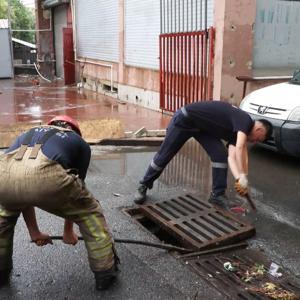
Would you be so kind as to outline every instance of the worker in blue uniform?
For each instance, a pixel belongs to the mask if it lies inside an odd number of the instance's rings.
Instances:
[[[228,103],[219,101],[208,101],[189,104],[179,109],[174,115],[170,122],[166,131],[166,136],[159,150],[155,155],[148,168],[144,176],[141,180],[134,199],[135,203],[142,204],[146,199],[147,190],[152,188],[154,182],[160,175],[167,165],[188,139],[192,137],[200,143],[211,159],[212,171],[212,190],[208,201],[224,209],[228,209],[228,200],[225,193],[227,186],[227,172],[228,164],[236,181],[235,188],[240,195],[246,195],[248,191],[248,161],[247,142],[261,142],[270,137],[272,133],[272,125],[267,120],[261,119],[254,122],[247,113]],[[227,149],[223,141],[227,142]]]
[[[82,138],[78,122],[69,116],[58,116],[49,121],[48,125],[35,127],[18,137],[11,147],[0,158],[0,286],[8,282],[12,267],[13,238],[15,225],[20,214],[22,212],[32,240],[39,245],[44,245],[50,242],[48,234],[40,233],[37,226],[33,207],[38,207],[65,219],[65,225],[64,242],[76,244],[77,239],[72,229],[73,222],[78,225],[86,246],[90,267],[95,276],[97,290],[107,289],[116,277],[118,260],[115,251],[112,237],[108,229],[100,204],[87,189],[84,183],[91,156],[90,146]]]

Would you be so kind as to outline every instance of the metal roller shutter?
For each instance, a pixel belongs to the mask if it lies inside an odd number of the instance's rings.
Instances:
[[[119,0],[84,0],[86,1],[76,0],[76,40],[77,54],[79,57],[116,62],[119,61]]]

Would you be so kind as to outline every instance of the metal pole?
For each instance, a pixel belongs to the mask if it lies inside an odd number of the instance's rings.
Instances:
[[[180,30],[181,26],[181,24],[180,20],[181,22],[180,17],[180,0],[178,0],[178,32],[182,31]]]
[[[120,243],[135,244],[147,246],[151,247],[173,251],[177,251],[183,253],[191,253],[195,251],[195,249],[190,249],[176,246],[168,244],[159,243],[155,243],[146,241],[137,240],[127,239],[113,238],[115,243]],[[61,236],[50,236],[50,239],[53,240],[63,240],[63,237]],[[79,236],[78,239],[79,240],[83,240],[83,237]]]
[[[204,29],[203,28],[203,25],[202,27],[203,24],[202,25],[203,12],[203,0],[201,0],[200,9],[200,30]]]
[[[186,13],[187,21],[187,31],[189,31],[189,0],[187,0],[187,15]]]
[[[205,30],[207,30],[207,0],[205,0],[205,13],[204,11],[205,15],[204,16],[204,20]]]
[[[184,4],[185,0],[182,0],[183,6],[183,10],[182,8],[183,14],[182,13],[183,17],[183,21],[182,25],[183,23],[183,28],[181,29],[183,29],[182,32],[186,31],[185,30],[185,26],[184,25],[185,25],[184,20],[185,13],[184,8]]]
[[[167,15],[166,13],[167,17],[167,33],[169,33],[169,0],[167,0]]]
[[[170,29],[172,34],[173,30],[173,7],[172,2],[174,1],[170,0]]]
[[[176,15],[177,9],[176,8],[177,4],[177,0],[175,0],[174,3],[175,3],[174,8],[174,19],[175,31],[173,32],[177,32],[177,24],[176,19],[177,13]]]
[[[191,31],[193,31],[193,0],[191,0]]]
[[[195,29],[197,32],[198,27],[197,29],[198,26],[197,25],[197,19],[198,15],[197,17],[198,11],[198,0],[196,0],[195,9]]]
[[[164,0],[160,0],[160,32],[162,35],[162,1]]]

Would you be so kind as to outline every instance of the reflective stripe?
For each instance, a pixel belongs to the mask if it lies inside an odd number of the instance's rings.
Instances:
[[[188,117],[188,112],[187,112],[185,107],[181,107],[181,111],[185,117]]]
[[[153,160],[152,160],[150,164],[150,165],[153,169],[157,171],[161,171],[163,168],[156,165]]]
[[[228,165],[227,163],[216,162],[212,162],[212,167],[215,168],[220,168],[225,169],[229,166]]]

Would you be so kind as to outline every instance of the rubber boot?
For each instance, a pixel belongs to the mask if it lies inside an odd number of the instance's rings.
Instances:
[[[211,193],[209,198],[208,201],[210,203],[213,205],[217,206],[217,207],[222,209],[225,210],[229,210],[229,205],[227,196],[224,194],[216,196],[212,193]]]
[[[143,204],[146,200],[147,186],[146,186],[142,184],[138,187],[138,188],[136,193],[134,197],[134,202],[137,204]]]
[[[99,291],[108,289],[115,280],[117,276],[118,272],[118,270],[115,264],[109,269],[104,271],[102,271],[94,272],[96,285],[96,289],[99,290]]]

